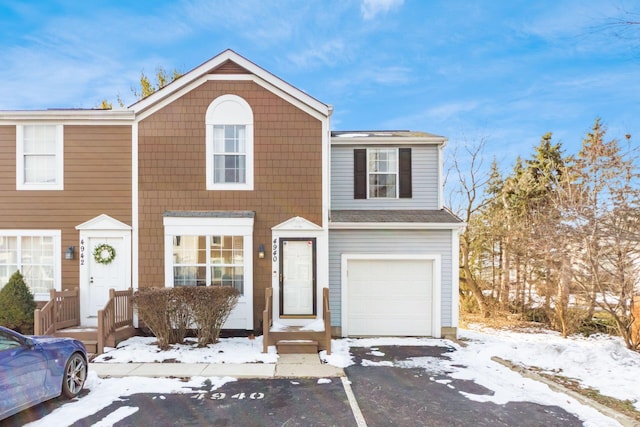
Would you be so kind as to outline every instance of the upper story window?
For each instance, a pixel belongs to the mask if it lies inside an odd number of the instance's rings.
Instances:
[[[412,197],[412,177],[411,148],[371,148],[367,149],[354,149],[354,199],[374,199],[387,198],[391,199]]]
[[[370,149],[367,151],[368,161],[368,198],[397,198],[398,174],[398,153],[397,149],[388,149]]]
[[[253,115],[251,107],[243,98],[235,95],[224,95],[215,99],[209,106],[206,113],[206,185],[208,190],[253,190]]]
[[[31,124],[29,125],[18,125],[16,129],[17,142],[16,149],[16,189],[21,190],[63,190],[63,125],[51,125]]]

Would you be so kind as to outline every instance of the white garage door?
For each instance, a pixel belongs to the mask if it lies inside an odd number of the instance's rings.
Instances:
[[[433,293],[433,260],[398,259],[388,260],[379,260],[350,259],[347,263],[346,304],[346,327],[348,336],[432,336]]]

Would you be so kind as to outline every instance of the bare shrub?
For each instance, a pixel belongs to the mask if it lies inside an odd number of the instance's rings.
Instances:
[[[209,344],[213,344],[218,342],[220,331],[223,325],[236,305],[239,297],[239,293],[235,288],[229,287],[208,287],[204,288],[197,288],[197,294],[198,298],[191,304],[193,317],[197,332],[198,346],[203,347]]]
[[[238,301],[239,293],[235,288],[227,287],[177,287],[175,288],[145,288],[136,292],[133,299],[134,306],[137,307],[139,315],[157,339],[157,344],[160,349],[165,350],[169,348],[170,344],[183,343],[189,329],[195,329],[198,340],[198,345],[202,347],[218,341],[220,330]]]
[[[160,349],[165,350],[169,348],[170,344],[182,343],[187,334],[188,328],[191,322],[191,315],[187,305],[184,303],[183,288],[144,288],[136,292],[133,297],[133,304],[137,308],[139,315],[144,321],[149,330],[157,337],[157,344]]]
[[[139,316],[143,319],[147,327],[157,338],[157,344],[160,349],[164,350],[168,349],[171,339],[170,323],[167,316],[169,301],[169,296],[165,289],[153,289],[143,288],[134,293],[132,300],[133,305],[137,308]]]

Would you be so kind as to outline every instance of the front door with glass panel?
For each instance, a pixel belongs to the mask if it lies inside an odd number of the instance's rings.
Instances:
[[[280,244],[281,251],[280,262],[280,316],[301,317],[314,316],[316,312],[315,289],[316,264],[315,263],[316,243],[315,239],[290,239],[282,238]]]

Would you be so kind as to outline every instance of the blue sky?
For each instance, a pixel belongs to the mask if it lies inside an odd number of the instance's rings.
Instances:
[[[575,152],[597,116],[609,127],[609,136],[622,139],[627,132],[640,139],[640,27],[620,27],[612,25],[617,19],[640,18],[640,8],[634,0],[278,0],[73,1],[69,0],[46,0],[32,1],[0,0],[0,110],[96,107],[104,98],[114,101],[118,94],[128,103],[135,101],[131,91],[142,71],[151,75],[158,66],[188,71],[229,47],[281,78],[335,108],[332,123],[333,130],[376,129],[401,129],[420,130],[447,136],[453,144],[486,139],[488,153],[510,167],[516,155],[528,156],[543,134],[550,130],[569,152]]]

